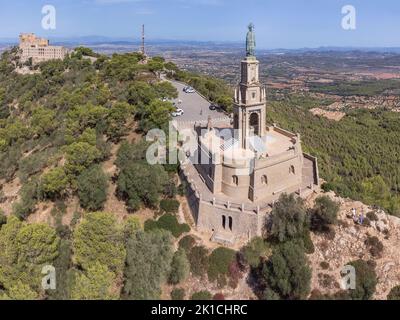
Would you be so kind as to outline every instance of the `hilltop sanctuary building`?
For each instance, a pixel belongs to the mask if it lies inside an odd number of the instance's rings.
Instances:
[[[246,57],[241,63],[241,80],[235,92],[233,123],[215,127],[209,118],[207,127],[195,126],[198,139],[198,150],[191,161],[182,166],[182,172],[190,187],[188,200],[199,231],[209,233],[213,241],[233,246],[236,242],[245,242],[262,235],[264,225],[274,203],[282,193],[294,193],[302,197],[309,195],[319,187],[319,179],[317,159],[302,152],[300,134],[291,133],[274,125],[266,126],[266,89],[259,81],[259,62],[255,56],[255,38],[252,24],[247,35]]]
[[[22,52],[21,59],[22,62],[25,62],[32,58],[32,63],[36,64],[37,63],[54,59],[64,59],[68,53],[68,49],[64,47],[60,46],[53,46],[49,45],[49,40],[43,38],[39,38],[34,34],[31,33],[27,34],[21,34],[19,37],[20,42],[19,47]]]

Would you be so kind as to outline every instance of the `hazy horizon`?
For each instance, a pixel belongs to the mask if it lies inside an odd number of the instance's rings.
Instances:
[[[139,39],[142,24],[146,24],[146,35],[148,39],[176,41],[223,42],[240,42],[244,41],[248,23],[252,22],[256,25],[257,47],[263,49],[284,48],[288,49],[328,47],[378,47],[383,48],[400,47],[400,39],[397,35],[400,28],[400,3],[395,0],[370,1],[354,0],[350,2],[342,0],[330,0],[326,1],[314,0],[249,0],[245,2],[238,0],[66,0],[54,0],[47,2],[40,0],[21,0],[17,2],[8,0],[0,0],[1,5],[0,20],[0,38],[16,39],[21,32],[32,32],[48,38],[70,38],[99,36],[112,38]],[[41,23],[43,17],[42,8],[48,3],[56,8],[57,26],[55,30],[43,30]],[[342,26],[343,13],[342,8],[350,3],[356,10],[356,30],[345,30]]]

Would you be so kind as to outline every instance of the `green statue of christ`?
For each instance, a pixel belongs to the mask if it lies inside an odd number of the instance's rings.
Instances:
[[[248,27],[249,31],[248,31],[246,39],[246,55],[249,57],[254,57],[255,55],[256,42],[255,39],[254,25],[251,22],[250,25]]]

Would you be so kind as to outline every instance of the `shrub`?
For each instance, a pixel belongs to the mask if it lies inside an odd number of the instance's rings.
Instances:
[[[185,281],[189,275],[190,269],[190,265],[186,254],[184,250],[180,249],[174,254],[171,265],[171,270],[169,278],[169,282],[172,284],[177,284]]]
[[[2,209],[0,209],[0,230],[2,226],[7,223],[7,218],[4,213]]]
[[[190,264],[191,272],[196,276],[204,276],[208,268],[208,252],[206,248],[201,246],[195,246],[197,247],[193,247],[188,256]]]
[[[184,236],[179,242],[179,248],[181,248],[187,252],[185,253],[189,253],[196,243],[196,241],[194,237],[190,235],[186,235],[188,236]]]
[[[171,299],[176,301],[180,301],[184,300],[185,296],[185,290],[182,288],[174,288],[171,292]]]
[[[209,291],[203,290],[205,291],[200,291],[193,294],[191,298],[191,300],[212,300],[212,295]]]
[[[368,247],[370,252],[373,257],[377,257],[377,258],[381,257],[384,247],[381,241],[375,236],[374,237],[368,236],[368,237],[365,241],[365,245]]]
[[[147,220],[145,223],[144,227],[145,231],[150,231],[156,229],[162,229],[170,231],[175,238],[179,238],[182,234],[190,231],[190,227],[186,224],[181,224],[180,225],[175,215],[170,214],[165,214],[156,221],[152,220]]]
[[[217,301],[221,301],[225,300],[225,296],[221,293],[218,293],[214,295],[213,300]]]
[[[108,180],[102,169],[99,165],[95,165],[83,171],[80,175],[77,180],[78,194],[81,206],[85,209],[90,211],[94,211],[101,210],[107,198],[107,194]]]
[[[391,290],[387,297],[387,300],[400,300],[400,285],[399,285],[395,287],[391,289]]]
[[[261,256],[264,256],[268,248],[267,244],[265,242],[263,238],[257,237],[252,240],[249,244],[242,248],[239,254],[240,256],[243,260],[243,262],[249,265],[254,268],[255,268],[259,265]]]
[[[366,216],[370,221],[378,221],[379,219],[378,217],[374,211],[371,211],[367,213]]]
[[[356,289],[350,291],[350,297],[354,300],[369,300],[373,295],[375,291],[377,282],[377,276],[375,271],[375,267],[373,262],[367,262],[363,260],[359,260],[348,263],[355,267],[356,273]]]
[[[340,207],[337,203],[333,201],[327,196],[321,196],[316,199],[315,207],[311,211],[311,227],[313,231],[323,232],[329,229],[329,225],[335,224],[337,221],[337,217]]]
[[[166,200],[161,200],[160,205],[160,209],[166,213],[177,213],[179,209],[180,205],[180,204],[177,200],[173,199],[164,199]]]
[[[209,257],[208,273],[209,281],[213,281],[217,280],[219,276],[225,277],[229,271],[229,267],[234,260],[236,255],[235,251],[225,248],[221,247],[214,250]]]
[[[328,270],[330,266],[328,262],[324,261],[323,260],[320,264],[320,267],[324,270]]]

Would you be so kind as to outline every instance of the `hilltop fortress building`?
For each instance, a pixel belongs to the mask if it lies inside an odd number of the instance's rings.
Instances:
[[[21,59],[22,62],[25,62],[32,58],[32,63],[37,63],[54,59],[64,59],[68,53],[68,49],[64,47],[60,46],[53,46],[49,45],[49,40],[42,38],[36,37],[35,34],[30,33],[28,34],[21,34],[19,38],[20,42],[19,47],[22,52]]]
[[[199,231],[209,233],[214,241],[230,245],[248,241],[254,237],[262,235],[264,225],[274,203],[282,193],[295,193],[299,196],[307,196],[319,187],[319,179],[317,159],[302,152],[300,135],[289,132],[274,125],[266,127],[266,89],[259,81],[259,62],[254,55],[255,47],[254,25],[250,25],[247,37],[247,56],[241,63],[241,80],[235,92],[233,124],[214,128],[210,120],[207,127],[196,126],[199,147],[191,162],[182,165],[182,172],[190,185],[189,202]]]

